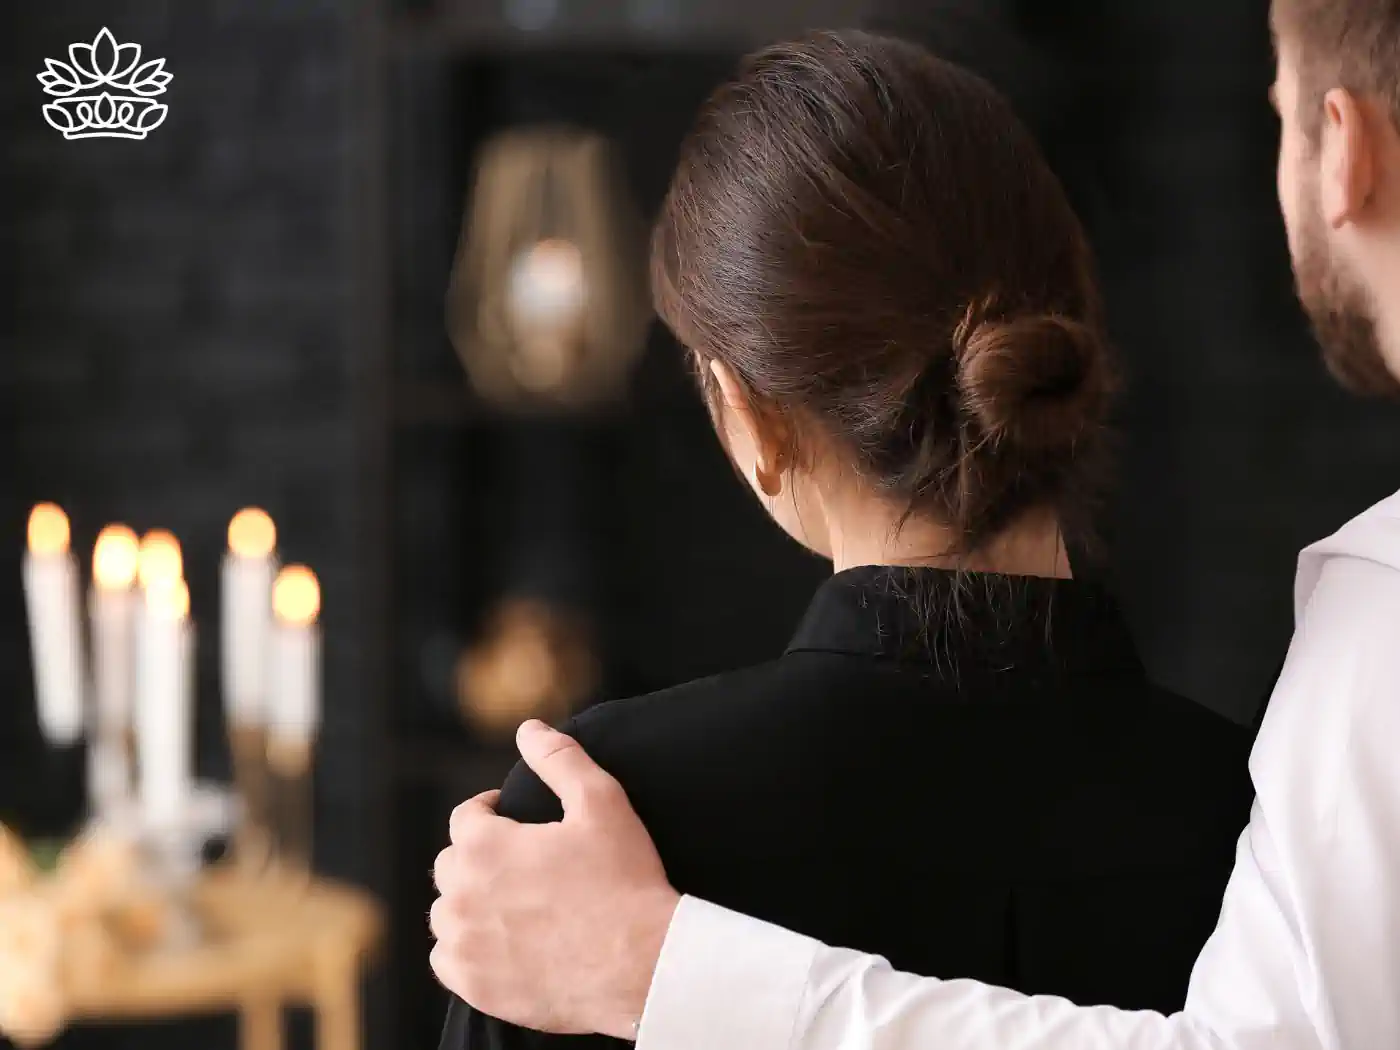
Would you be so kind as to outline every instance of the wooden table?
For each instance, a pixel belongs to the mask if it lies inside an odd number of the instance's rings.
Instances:
[[[361,1043],[360,983],[365,962],[383,933],[378,905],[366,893],[346,885],[317,879],[300,887],[274,881],[250,880],[223,873],[205,875],[195,893],[195,909],[209,934],[205,941],[188,949],[155,951],[125,960],[87,987],[68,989],[68,1016],[75,1020],[101,1021],[165,1018],[231,1011],[239,1013],[241,1050],[282,1050],[284,1006],[305,1005],[314,1010],[317,1050],[359,1050]]]

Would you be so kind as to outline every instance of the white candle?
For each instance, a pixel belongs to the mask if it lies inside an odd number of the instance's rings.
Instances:
[[[138,700],[146,692],[145,669],[143,655],[145,651],[144,633],[149,618],[146,607],[148,597],[152,590],[167,587],[183,580],[183,559],[180,544],[174,535],[164,529],[152,529],[142,537],[139,545],[137,578],[140,590],[136,600],[136,614],[133,621],[134,649],[136,655],[133,693]]]
[[[222,565],[221,596],[221,658],[223,695],[227,719],[237,724],[255,726],[264,723],[268,684],[267,659],[271,629],[271,597],[275,561],[276,529],[270,517],[258,508],[247,508],[236,514],[228,528],[228,549]]]
[[[23,560],[22,571],[27,608],[39,722],[47,740],[53,745],[71,745],[82,735],[84,678],[81,632],[78,569],[70,550],[70,526],[64,511],[52,504],[40,504],[33,509],[28,523],[28,549]]]
[[[187,693],[185,623],[188,617],[188,591],[183,579],[183,560],[180,545],[171,532],[151,529],[141,540],[138,556],[138,577],[143,596],[136,622],[136,683],[134,717],[138,771],[138,797],[147,822],[162,828],[178,822],[190,790],[193,712],[184,708],[183,701]]]
[[[314,573],[304,566],[288,566],[278,573],[273,589],[273,604],[275,620],[269,681],[269,731],[273,740],[296,744],[313,741],[319,730],[321,718],[321,657],[320,634],[316,621],[320,610],[320,588]]]
[[[146,818],[153,827],[168,829],[180,823],[192,788],[193,710],[190,681],[193,635],[188,619],[188,589],[182,580],[155,579],[145,589],[138,643],[138,691],[134,708],[138,761],[139,798]]]
[[[197,687],[197,664],[196,655],[197,633],[193,619],[187,615],[182,623],[180,640],[181,646],[181,688],[179,708],[186,720],[187,729],[189,763],[187,767],[188,783],[192,788],[194,776],[193,767]]]
[[[137,609],[136,596],[132,588],[137,573],[138,547],[135,534],[126,526],[114,525],[105,528],[99,534],[93,553],[93,581],[89,596],[91,622],[95,725],[100,732],[124,733],[130,725],[132,680],[133,624]]]
[[[111,525],[100,531],[93,551],[93,581],[89,596],[93,685],[92,737],[89,743],[89,789],[97,813],[103,813],[124,798],[129,790],[130,771],[127,738],[132,719],[131,700],[134,678],[135,622],[139,611],[133,587],[138,568],[138,546],[135,534],[125,526]]]

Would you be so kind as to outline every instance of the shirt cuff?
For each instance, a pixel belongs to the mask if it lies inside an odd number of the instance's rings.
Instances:
[[[640,1023],[637,1050],[714,1050],[718,1047],[742,1047],[754,1050],[788,1050],[805,996],[810,970],[820,944],[813,939],[686,895],[679,903],[662,946]]]

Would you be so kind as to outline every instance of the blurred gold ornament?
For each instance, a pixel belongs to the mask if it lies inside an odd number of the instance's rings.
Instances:
[[[38,873],[25,842],[0,823],[0,897],[29,887],[37,880]]]
[[[0,962],[0,1031],[19,1047],[37,1047],[51,1042],[60,1032],[65,1022],[65,1004],[60,980],[56,972],[11,967]]]
[[[622,174],[608,142],[599,135],[570,127],[508,130],[489,142],[479,157],[473,190],[466,212],[448,293],[448,331],[474,386],[484,397],[506,405],[551,404],[582,408],[622,397],[631,365],[642,349],[651,316],[646,287],[642,224],[625,191]]]
[[[575,617],[536,601],[514,598],[501,606],[488,626],[482,641],[465,652],[457,667],[457,695],[463,715],[474,728],[488,736],[507,736],[529,717],[554,722],[566,717],[597,688],[598,668],[584,624]]]
[[[62,945],[62,923],[57,901],[36,887],[0,898],[0,973],[8,974],[11,967],[42,973],[56,972]]]
[[[37,885],[0,898],[0,1031],[20,1046],[39,1045],[52,1039],[62,1027],[64,1016],[61,965],[64,942],[59,911],[54,901]]]
[[[110,926],[103,922],[76,922],[63,930],[63,948],[59,971],[60,982],[65,989],[82,990],[97,987],[119,967],[122,961],[122,948]]]
[[[63,850],[53,875],[51,893],[55,898],[64,917],[95,917],[119,905],[132,893],[139,876],[140,858],[135,844],[128,839],[101,827],[88,830]]]
[[[181,949],[189,954],[171,957],[168,932],[180,916],[167,888],[143,878],[141,858],[129,842],[100,827],[85,834],[59,852],[57,865],[48,874],[17,863],[30,857],[19,838],[0,826],[0,848],[24,876],[0,892],[0,1043],[27,1048],[49,1044],[70,1021],[175,1016],[247,1007],[250,995],[258,1005],[305,1002],[308,974],[334,959],[330,972],[346,974],[311,996],[319,1018],[340,1033],[353,1032],[358,1016],[358,965],[378,935],[380,923],[375,905],[360,892],[322,883],[303,889],[295,900],[266,881],[232,873],[203,875],[195,894],[201,918],[209,918],[214,937]]]
[[[150,890],[136,893],[109,916],[109,927],[116,941],[127,951],[142,951],[159,944],[167,939],[167,934],[175,919],[175,907],[167,898]]]

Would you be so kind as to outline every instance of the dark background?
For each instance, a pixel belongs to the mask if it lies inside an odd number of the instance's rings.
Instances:
[[[524,591],[588,610],[602,633],[606,696],[645,690],[767,656],[781,646],[823,566],[788,545],[731,477],[669,339],[654,331],[625,409],[604,421],[509,419],[470,399],[443,329],[441,305],[474,150],[488,132],[518,121],[566,118],[603,129],[619,141],[638,202],[654,208],[693,107],[747,45],[802,26],[856,23],[863,3],[527,0],[394,10],[353,0],[54,0],[4,6],[0,18],[0,550],[11,550],[12,585],[0,588],[0,812],[33,833],[60,829],[76,815],[77,797],[48,766],[35,726],[18,565],[29,506],[53,499],[70,511],[79,552],[107,521],[170,526],[184,541],[196,619],[215,624],[218,560],[229,515],[250,502],[274,514],[286,558],[312,564],[325,587],[326,717],[317,770],[318,867],[371,887],[390,903],[395,931],[368,998],[373,1048],[433,1045],[443,1004],[426,971],[428,872],[453,802],[500,781],[510,753],[472,740],[452,711],[450,661],[500,594]],[[1265,1],[949,3],[991,10],[1053,61],[1072,90],[1045,114],[1027,113],[1065,173],[1100,250],[1113,323],[1130,368],[1120,486],[1107,519],[1115,574],[1155,676],[1240,720],[1250,717],[1286,644],[1295,553],[1400,483],[1400,413],[1346,399],[1327,380],[1294,302],[1272,177],[1276,127],[1264,95],[1271,76]],[[103,26],[168,62],[170,117],[145,141],[65,141],[42,120],[37,71]],[[222,1045],[233,1027],[221,1021],[69,1033],[66,1045]],[[225,772],[213,646],[201,648],[201,771]],[[938,1],[910,2],[883,20],[916,24]]]

